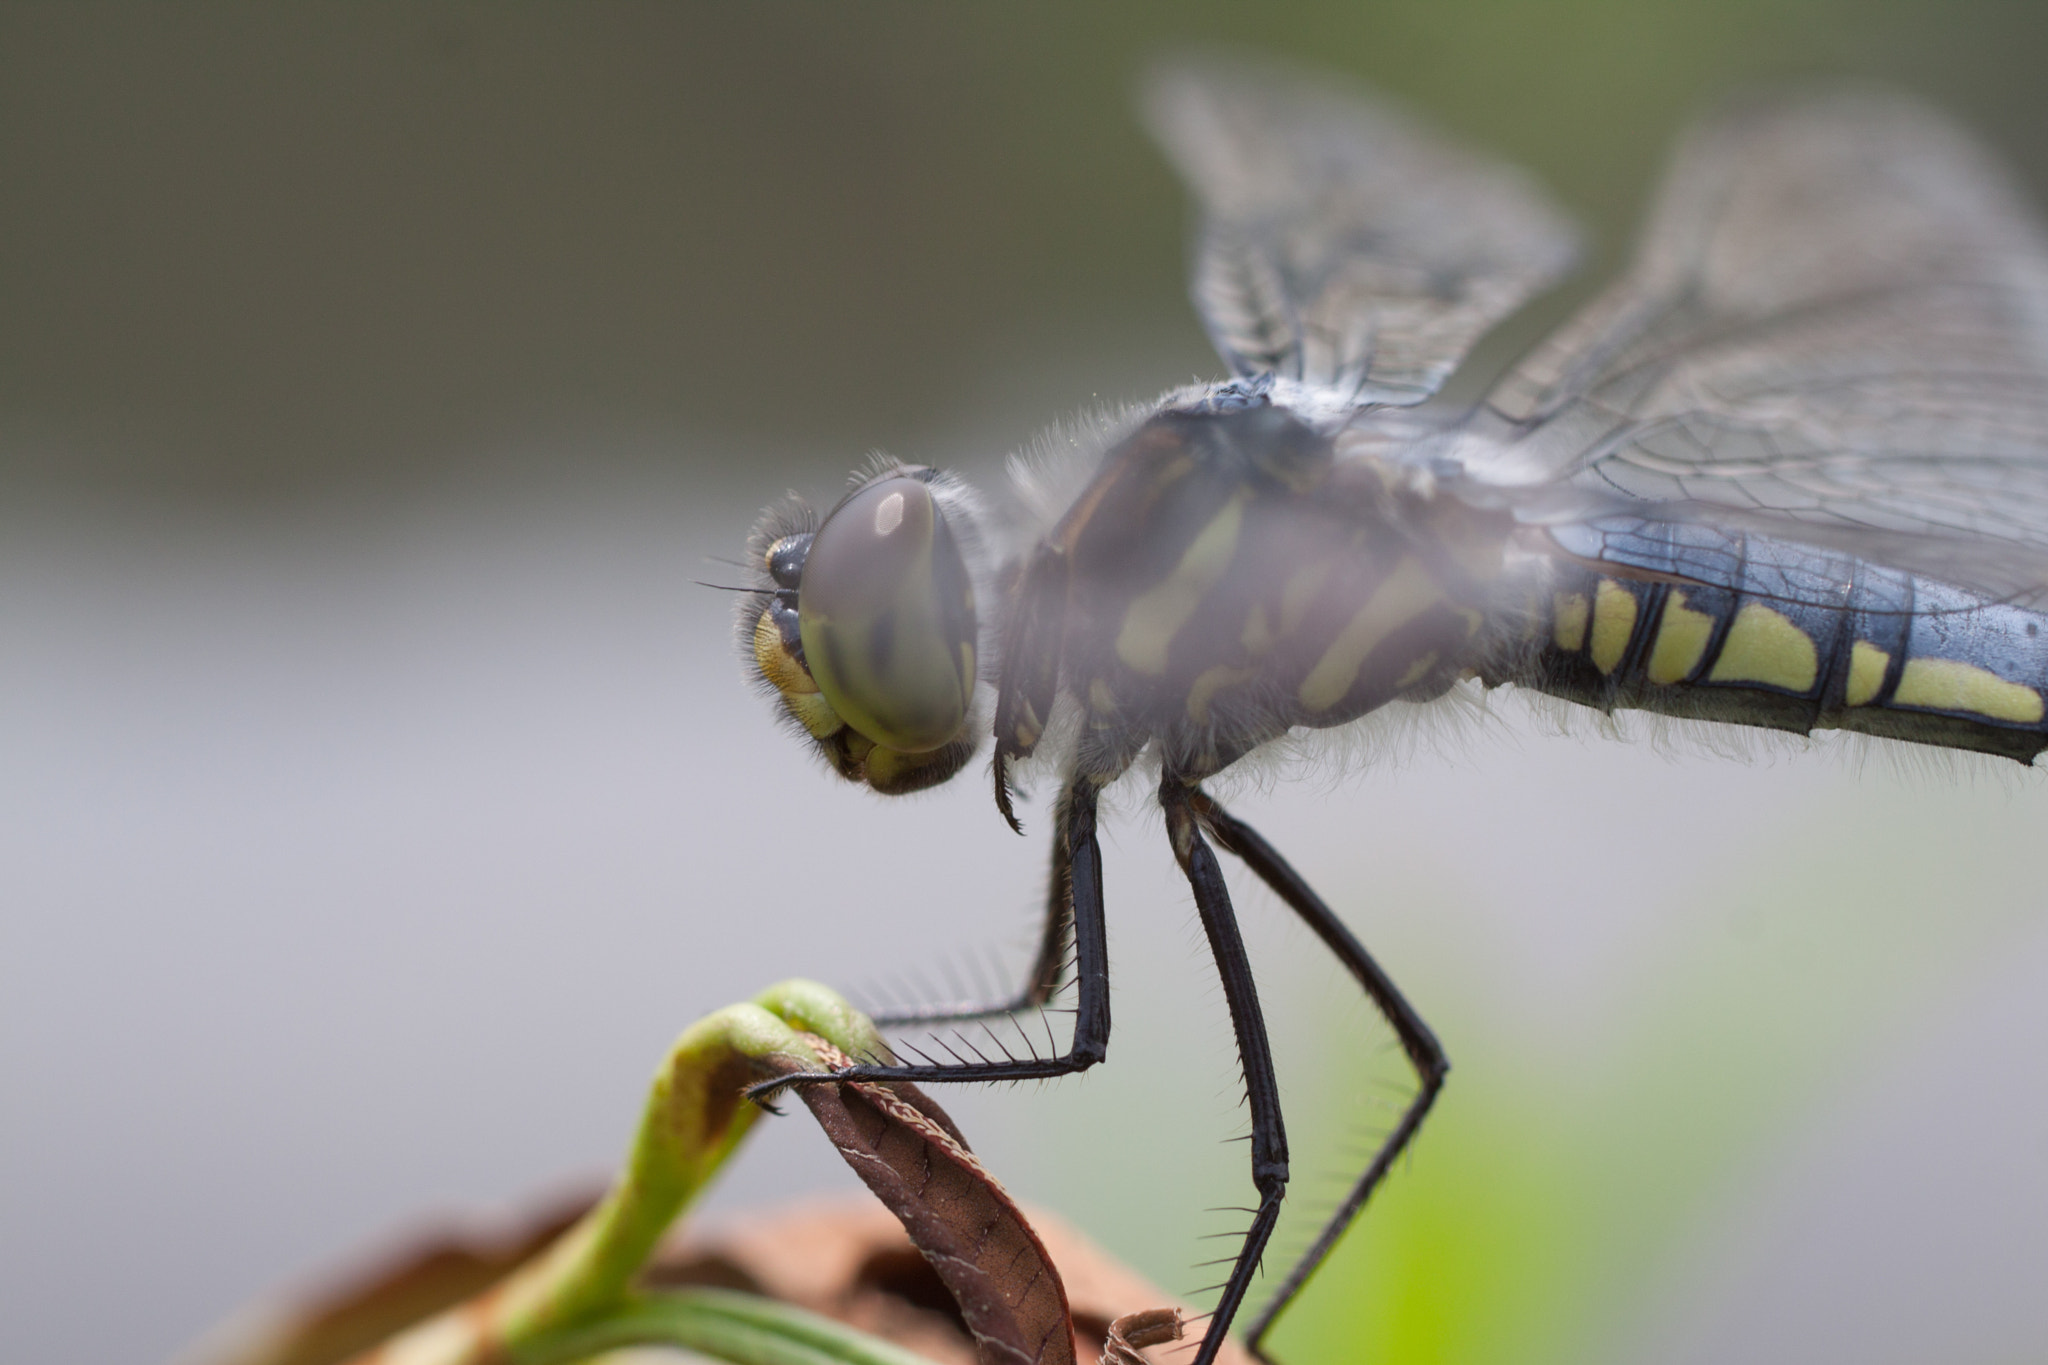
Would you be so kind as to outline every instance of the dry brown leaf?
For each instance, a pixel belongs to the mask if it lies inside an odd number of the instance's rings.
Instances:
[[[708,1283],[741,1285],[861,1328],[947,1365],[975,1365],[974,1347],[949,1293],[893,1217],[873,1200],[848,1196],[731,1214],[693,1226],[663,1251],[652,1270],[651,1282],[669,1285]],[[1025,1215],[1061,1273],[1074,1319],[1080,1365],[1098,1365],[1110,1324],[1138,1307],[1172,1303],[1162,1290],[1111,1257],[1084,1234],[1045,1209],[1028,1208]],[[1218,1365],[1255,1365],[1235,1340],[1224,1343]],[[1160,1354],[1160,1360],[1186,1360],[1186,1354]]]
[[[1074,1331],[1065,1291],[1051,1258],[1013,1201],[973,1154],[946,1113],[912,1084],[850,1082],[799,1086],[799,1095],[846,1161],[897,1220],[955,1299],[981,1365],[1075,1365]],[[808,1040],[835,1069],[851,1064],[828,1043]]]
[[[801,1086],[800,1094],[843,1156],[887,1207],[865,1203],[751,1215],[714,1235],[694,1235],[656,1258],[642,1278],[651,1286],[713,1285],[755,1292],[830,1316],[949,1365],[1141,1365],[1140,1349],[1179,1339],[1167,1329],[1181,1320],[1173,1308],[1131,1313],[1134,1306],[1165,1304],[1165,1296],[1053,1217],[1024,1214],[975,1158],[951,1118],[913,1085],[844,1082]],[[499,1232],[444,1232],[420,1240],[327,1288],[243,1314],[181,1357],[182,1365],[335,1365],[414,1323],[483,1291],[548,1244],[593,1201],[582,1197]],[[1218,1365],[1252,1365],[1247,1352],[1227,1341]],[[847,1060],[823,1044],[820,1053],[837,1067]]]
[[[359,1267],[322,1277],[310,1288],[240,1312],[179,1356],[176,1365],[334,1365],[370,1348],[408,1326],[483,1291],[550,1244],[595,1204],[598,1190],[563,1197],[503,1223],[439,1227],[411,1236],[387,1253],[372,1256]]]

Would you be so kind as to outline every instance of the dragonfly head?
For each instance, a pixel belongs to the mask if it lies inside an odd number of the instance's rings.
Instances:
[[[757,589],[743,601],[738,634],[751,671],[836,772],[885,794],[902,794],[939,784],[961,770],[974,753],[982,727],[974,723],[979,636],[973,576],[967,567],[979,544],[971,498],[964,486],[932,470],[889,463],[857,478],[854,487],[821,520],[794,498],[766,512],[749,542]]]

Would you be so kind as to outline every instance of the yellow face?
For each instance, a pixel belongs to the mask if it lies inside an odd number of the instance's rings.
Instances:
[[[890,795],[934,785],[957,773],[976,747],[971,731],[978,631],[972,580],[927,470],[902,470],[871,480],[847,496],[813,533],[779,534],[762,547],[763,566],[776,586],[752,627],[751,651],[758,672],[839,773]]]

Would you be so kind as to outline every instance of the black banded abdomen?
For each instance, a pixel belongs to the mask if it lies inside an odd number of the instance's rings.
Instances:
[[[1601,565],[1560,557],[1536,615],[1537,647],[1515,674],[1488,681],[1514,681],[1602,709],[1620,707],[1795,731],[1833,728],[2029,760],[2048,746],[2048,615],[1996,602],[1939,581],[1796,544],[1687,524],[1628,521],[1574,529],[1557,537],[1569,551],[1595,536]]]

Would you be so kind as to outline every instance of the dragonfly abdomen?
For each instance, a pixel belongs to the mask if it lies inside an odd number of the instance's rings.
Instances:
[[[1556,539],[1573,557],[1556,560],[1547,600],[1538,612],[1538,646],[1511,680],[1606,710],[1621,707],[1787,730],[1841,729],[2030,761],[2048,745],[2048,615],[1992,600],[1938,580],[1811,547],[1686,523],[1615,521],[1563,532]]]

